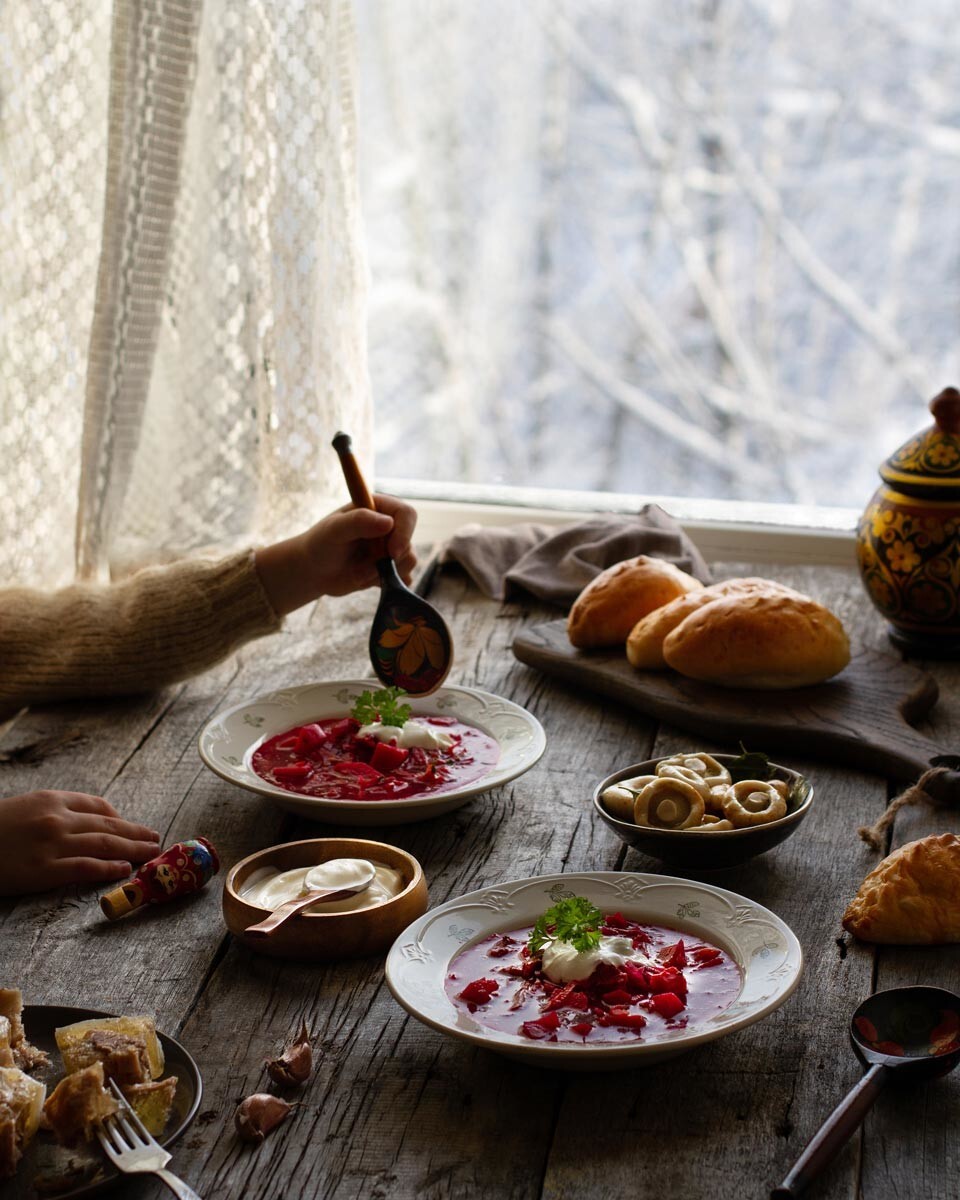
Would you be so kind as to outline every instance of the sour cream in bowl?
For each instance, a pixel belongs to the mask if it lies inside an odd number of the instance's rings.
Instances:
[[[365,839],[317,838],[268,847],[238,862],[227,874],[223,895],[223,916],[229,930],[241,943],[261,954],[306,961],[329,961],[383,953],[406,925],[426,910],[428,899],[423,871],[416,859],[404,850],[388,844]],[[334,884],[356,878],[358,863],[374,864],[375,878],[364,892],[332,902],[321,901],[290,918],[264,938],[246,937],[246,929],[265,920],[284,901],[301,896],[307,880],[325,879]]]

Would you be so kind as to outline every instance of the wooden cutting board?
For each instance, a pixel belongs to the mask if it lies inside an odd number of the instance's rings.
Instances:
[[[564,621],[558,620],[524,629],[513,641],[514,656],[529,666],[708,739],[713,745],[744,743],[747,749],[791,752],[804,757],[818,757],[904,781],[914,781],[944,749],[911,726],[927,715],[938,698],[938,685],[930,674],[886,654],[868,650],[855,657],[841,674],[823,684],[786,691],[743,690],[717,687],[681,676],[674,672],[640,672],[628,664],[623,651],[579,651],[569,644]]]

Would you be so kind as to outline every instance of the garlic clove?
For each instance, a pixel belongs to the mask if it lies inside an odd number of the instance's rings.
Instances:
[[[313,1058],[311,1042],[304,1019],[297,1039],[293,1044],[286,1048],[282,1055],[275,1059],[267,1060],[266,1067],[271,1079],[280,1086],[289,1087],[299,1086],[309,1080],[313,1067]]]
[[[244,1099],[235,1111],[235,1126],[240,1137],[247,1141],[258,1144],[262,1142],[265,1136],[284,1120],[295,1106],[280,1098],[266,1093],[256,1093]]]

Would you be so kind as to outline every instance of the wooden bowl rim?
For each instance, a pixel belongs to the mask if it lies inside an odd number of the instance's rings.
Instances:
[[[676,755],[663,755],[611,773],[594,788],[593,803],[602,818],[615,827],[627,831],[641,831],[642,835],[669,840],[676,838],[688,843],[689,830],[673,830],[639,825],[621,820],[606,810],[601,801],[602,790],[616,782],[613,776],[623,776],[629,773],[656,773],[641,769],[662,762]],[[769,765],[773,773],[782,772],[788,781],[805,778],[810,790],[805,799],[795,810],[776,820],[746,827],[718,831],[709,834],[709,839],[730,839],[757,836],[764,832],[779,829],[798,823],[807,813],[812,805],[815,790],[808,778],[794,770],[771,761]],[[723,765],[736,760],[739,755],[708,752],[710,755]]]
[[[234,881],[243,868],[274,851],[341,842],[358,843],[374,849],[385,849],[401,857],[411,868],[411,879],[401,892],[380,904],[368,909],[326,913],[300,913],[296,920],[319,921],[341,920],[345,918],[362,919],[374,913],[383,913],[413,892],[424,880],[424,874],[421,864],[412,854],[392,844],[361,838],[324,837],[297,840],[293,842],[279,843],[252,853],[232,866],[228,872],[224,884],[224,894],[254,912],[268,916],[272,910],[263,908],[245,899],[235,888]],[[330,859],[320,859],[316,865]],[[269,865],[267,860],[260,865]]]

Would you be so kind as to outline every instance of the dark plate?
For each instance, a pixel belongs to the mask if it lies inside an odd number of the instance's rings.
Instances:
[[[672,865],[698,870],[723,869],[736,865],[771,849],[793,834],[809,812],[814,791],[810,785],[802,801],[790,800],[787,815],[775,821],[749,827],[713,833],[693,833],[640,826],[620,820],[606,811],[600,798],[606,788],[625,779],[656,772],[656,767],[667,755],[622,769],[602,780],[593,791],[593,804],[599,816],[625,843],[650,856]],[[782,779],[792,786],[802,778],[796,772],[771,762],[772,778]],[[713,757],[728,769],[737,756],[711,752]]]
[[[69,1149],[59,1146],[50,1134],[40,1130],[28,1147],[13,1179],[0,1183],[0,1200],[37,1200],[38,1193],[33,1183],[37,1175],[57,1174],[68,1168],[71,1162],[90,1174],[66,1190],[55,1193],[59,1200],[72,1200],[95,1195],[116,1183],[120,1176],[100,1150],[99,1143]],[[166,1130],[157,1140],[168,1149],[191,1123],[197,1112],[202,1098],[202,1081],[196,1062],[180,1043],[159,1031],[158,1036],[165,1058],[164,1076],[177,1075],[178,1083],[173,1106]],[[30,1042],[50,1055],[50,1065],[30,1074],[47,1085],[48,1096],[64,1072],[54,1034],[56,1028],[87,1019],[118,1015],[92,1009],[52,1005],[27,1005],[23,1011],[23,1022],[26,1035]]]

